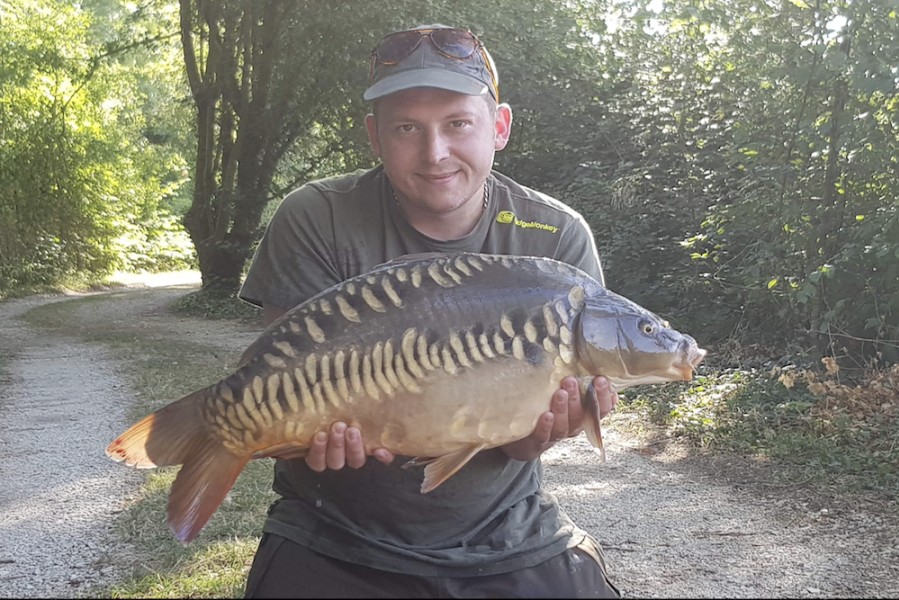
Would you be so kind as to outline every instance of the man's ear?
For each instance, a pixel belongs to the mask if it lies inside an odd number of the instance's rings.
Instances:
[[[377,121],[376,117],[370,113],[365,118],[365,125],[367,130],[370,146],[374,155],[379,158],[381,153],[380,145],[378,136]]]
[[[511,108],[508,104],[502,103],[497,106],[495,120],[495,151],[503,150],[507,144],[511,133],[512,113]]]

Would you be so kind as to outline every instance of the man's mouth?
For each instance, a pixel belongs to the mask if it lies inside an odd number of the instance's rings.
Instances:
[[[432,183],[441,183],[449,181],[456,175],[455,171],[450,173],[432,174],[421,174],[420,177],[426,181]]]

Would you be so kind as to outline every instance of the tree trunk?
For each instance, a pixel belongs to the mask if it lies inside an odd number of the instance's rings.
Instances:
[[[185,217],[185,226],[196,248],[204,288],[225,294],[234,293],[240,286],[243,269],[252,248],[280,154],[269,150],[284,147],[271,138],[281,134],[270,112],[284,107],[270,107],[267,102],[271,92],[273,66],[279,50],[273,42],[283,21],[283,11],[290,6],[282,1],[258,1],[238,2],[228,5],[210,0],[180,0],[181,32],[187,74],[197,111],[197,152],[192,203]]]

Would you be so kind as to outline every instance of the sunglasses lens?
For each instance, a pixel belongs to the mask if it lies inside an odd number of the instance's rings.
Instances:
[[[459,29],[435,29],[431,34],[431,38],[435,45],[443,52],[453,57],[461,59],[468,58],[474,53],[477,48],[477,42],[473,35],[467,31]]]
[[[380,42],[377,48],[377,53],[378,57],[382,62],[389,63],[393,63],[398,62],[410,55],[415,50],[421,39],[419,32],[415,31],[404,31],[387,36]]]

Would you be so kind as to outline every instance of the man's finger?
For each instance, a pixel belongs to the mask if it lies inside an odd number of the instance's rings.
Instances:
[[[319,431],[315,434],[306,457],[306,463],[313,471],[320,472],[324,471],[326,467],[326,453],[328,441],[328,433]]]
[[[611,413],[618,400],[618,395],[609,381],[604,377],[597,377],[593,380],[600,411],[600,417],[604,417]]]
[[[348,427],[345,432],[346,448],[346,465],[356,469],[362,467],[365,463],[367,459],[361,433],[357,427]]]
[[[530,436],[529,436],[532,441],[538,444],[544,444],[551,441],[555,420],[555,413],[547,411],[541,415],[534,430]]]
[[[376,459],[382,463],[387,464],[392,463],[395,458],[394,454],[385,449],[381,448],[373,451],[373,455]]]
[[[583,423],[585,416],[581,398],[580,386],[578,380],[573,377],[567,377],[562,380],[562,388],[567,391],[569,396],[567,420],[567,430],[565,436],[568,437],[574,436],[582,430]]]
[[[326,463],[328,468],[333,469],[342,469],[346,464],[345,440],[346,424],[342,422],[337,422],[332,425],[328,438],[328,444],[326,454]]]
[[[567,437],[569,428],[569,400],[570,396],[569,392],[564,389],[559,389],[554,392],[551,402],[551,412],[553,416],[553,422],[549,437],[549,441],[555,441]]]

